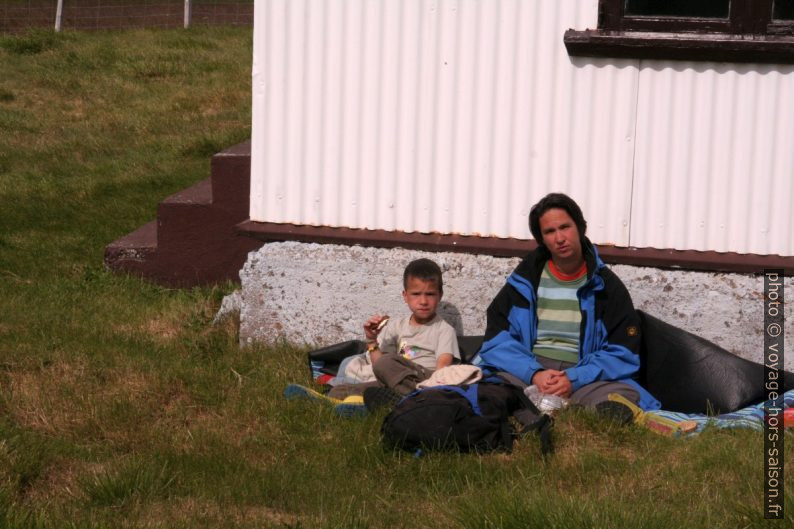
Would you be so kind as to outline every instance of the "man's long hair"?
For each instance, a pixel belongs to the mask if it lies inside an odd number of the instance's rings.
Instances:
[[[540,227],[540,219],[548,210],[557,208],[566,211],[574,222],[578,230],[579,237],[583,245],[587,225],[582,212],[577,203],[570,197],[562,193],[550,193],[545,196],[531,208],[529,215],[529,226],[532,234],[539,246],[545,248]]]

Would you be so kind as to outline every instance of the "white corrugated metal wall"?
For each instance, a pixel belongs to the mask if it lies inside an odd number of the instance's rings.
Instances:
[[[794,66],[641,61],[633,206],[631,220],[631,245],[641,247],[691,249],[763,254],[794,255],[794,89]]]
[[[529,238],[526,220],[529,206],[548,191],[567,191],[584,207],[593,241],[626,246],[794,254],[790,209],[794,168],[794,104],[782,96],[792,92],[793,70],[774,67],[725,66],[568,57],[561,38],[565,29],[595,27],[598,0],[257,0],[255,16],[251,203],[250,218],[256,221],[359,228]],[[762,180],[778,189],[767,194],[755,186]]]

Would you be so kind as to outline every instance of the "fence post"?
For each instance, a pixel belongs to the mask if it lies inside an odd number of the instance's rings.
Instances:
[[[61,32],[62,16],[63,4],[63,0],[57,0],[56,14],[55,19],[55,26],[54,28],[56,32]]]
[[[184,5],[184,27],[185,29],[189,28],[190,24],[191,16],[191,1],[189,0],[185,0]]]

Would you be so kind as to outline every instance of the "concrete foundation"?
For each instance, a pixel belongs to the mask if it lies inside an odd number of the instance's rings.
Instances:
[[[457,253],[439,253],[326,244],[284,242],[266,244],[258,250],[251,252],[240,274],[242,289],[236,294],[240,299],[225,306],[240,310],[240,337],[242,344],[257,341],[270,342],[283,339],[294,343],[320,346],[363,336],[362,324],[373,314],[403,315],[408,312],[401,298],[403,269],[410,260],[425,257],[435,260],[444,271],[444,294],[439,313],[462,334],[483,334],[485,327],[485,310],[519,260]],[[637,308],[714,342],[737,355],[758,362],[763,362],[763,276],[667,270],[621,265],[611,267],[626,285]],[[794,344],[792,303],[785,306],[785,343]],[[794,295],[794,278],[787,278],[784,283],[788,295]],[[789,355],[785,362],[786,370],[794,370],[794,355]]]

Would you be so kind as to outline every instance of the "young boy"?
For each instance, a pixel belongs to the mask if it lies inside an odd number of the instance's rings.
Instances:
[[[379,329],[386,316],[378,315],[372,316],[364,325],[368,352],[377,381],[367,383],[338,385],[331,389],[326,397],[336,404],[336,411],[341,415],[349,416],[365,413],[361,395],[369,408],[388,403],[413,391],[418,383],[426,379],[436,370],[451,364],[455,358],[460,358],[456,335],[453,327],[438,316],[436,311],[443,294],[443,284],[441,268],[433,261],[428,259],[417,259],[408,264],[403,275],[403,298],[411,312],[408,316],[389,320]],[[307,396],[318,397],[318,393],[291,383],[284,392],[287,397]]]
[[[374,373],[379,383],[401,395],[405,395],[415,390],[418,383],[430,377],[433,371],[451,365],[455,358],[460,358],[456,335],[453,327],[438,316],[436,311],[443,294],[443,283],[441,270],[436,263],[428,259],[416,259],[406,267],[403,277],[403,298],[412,314],[398,319],[389,319],[381,331],[377,330],[386,317],[377,315],[370,318],[364,326]]]

